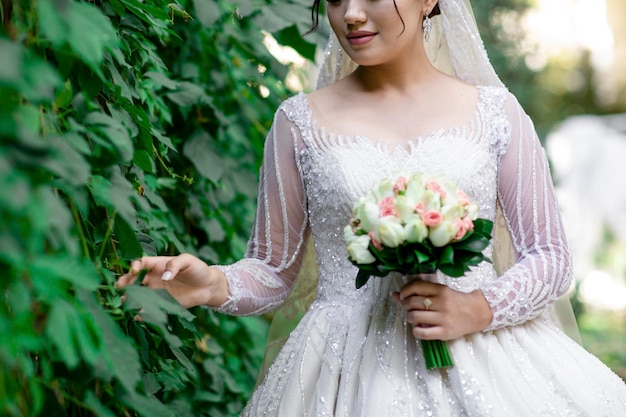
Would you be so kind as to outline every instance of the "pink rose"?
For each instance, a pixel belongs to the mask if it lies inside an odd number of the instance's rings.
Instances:
[[[374,232],[372,231],[368,233],[368,235],[374,247],[378,250],[382,250],[383,247],[381,242],[374,237]]]
[[[460,205],[465,206],[469,205],[470,201],[468,196],[467,195],[467,194],[460,190],[457,190],[457,194],[458,200]]]
[[[395,195],[398,195],[400,191],[404,192],[406,190],[408,182],[407,178],[403,176],[400,176],[397,180],[393,187],[393,191]]]
[[[442,188],[439,183],[433,180],[429,181],[426,186],[427,189],[432,191],[437,192],[442,200],[445,199],[446,195],[445,191]]]
[[[464,223],[467,230],[474,230],[474,224],[472,219],[468,216],[467,216],[462,219],[462,222],[464,222]]]
[[[415,212],[420,215],[420,216],[424,214],[424,210],[425,208],[423,203],[421,202],[420,202],[415,205]]]
[[[442,220],[442,216],[440,212],[436,211],[428,211],[421,215],[422,220],[426,226],[437,226]]]
[[[396,216],[396,210],[393,197],[386,197],[379,202],[380,212],[380,217],[391,216]]]
[[[454,240],[459,240],[464,237],[468,230],[467,225],[465,221],[461,219],[455,219],[453,222],[453,226],[456,231],[456,233],[453,239]]]

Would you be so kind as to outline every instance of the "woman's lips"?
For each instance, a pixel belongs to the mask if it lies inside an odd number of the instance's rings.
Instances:
[[[367,43],[371,41],[378,33],[362,31],[357,32],[352,32],[347,34],[346,36],[348,40],[351,45],[362,45]]]

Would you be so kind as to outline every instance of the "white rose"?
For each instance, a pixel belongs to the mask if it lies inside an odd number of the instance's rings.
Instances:
[[[431,190],[425,190],[423,194],[422,200],[424,204],[425,211],[440,211],[441,207],[440,195],[436,192]]]
[[[370,233],[369,232],[375,229],[378,225],[380,221],[379,214],[380,210],[377,204],[371,201],[365,200],[355,209],[355,217],[360,219],[361,223],[360,227],[366,232]]]
[[[455,219],[459,219],[465,217],[465,208],[459,204],[447,204],[441,208],[441,213],[444,221],[452,221]]]
[[[422,242],[428,235],[428,229],[423,222],[419,216],[416,215],[409,219],[404,227],[407,241],[412,243],[417,242]]]
[[[380,201],[386,197],[394,197],[393,189],[394,183],[389,178],[385,178],[372,189],[372,195],[376,201]]]
[[[387,247],[392,248],[398,247],[401,244],[406,240],[406,236],[404,228],[396,218],[385,217],[381,220],[375,233],[374,237]]]
[[[432,243],[435,247],[442,247],[451,242],[456,234],[456,230],[451,221],[443,221],[438,225],[430,228],[429,233],[429,238]]]
[[[406,224],[408,220],[415,216],[415,208],[416,204],[415,201],[408,197],[401,195],[396,197],[396,202],[395,207],[397,211],[397,215],[399,219],[400,219],[402,223]]]
[[[376,260],[369,250],[370,238],[366,235],[360,235],[351,240],[347,247],[350,257],[354,261],[360,264],[370,264],[376,261]]]
[[[440,185],[445,194],[444,205],[455,205],[459,204],[459,198],[457,193],[458,189],[454,183],[445,179],[440,182]]]
[[[408,180],[407,187],[405,192],[405,196],[417,202],[422,200],[425,190],[425,185],[422,174],[416,173],[410,176]]]
[[[470,218],[472,220],[476,220],[478,216],[479,206],[475,203],[470,203],[470,204],[466,206],[467,213],[466,216]]]
[[[347,244],[350,244],[356,237],[356,236],[350,225],[347,225],[343,230],[344,238]]]

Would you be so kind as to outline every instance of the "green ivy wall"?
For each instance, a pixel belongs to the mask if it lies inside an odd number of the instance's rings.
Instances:
[[[220,0],[167,1],[159,0],[48,0],[0,1],[0,249],[0,414],[8,416],[234,416],[241,410],[253,387],[263,351],[266,324],[263,319],[239,319],[217,315],[205,309],[185,310],[165,295],[136,285],[126,290],[126,303],[112,284],[132,259],[142,255],[192,253],[211,263],[231,262],[243,254],[255,206],[256,182],[263,142],[277,106],[290,92],[283,82],[288,68],[276,61],[264,48],[262,28],[311,58],[316,48],[299,37],[311,27],[308,1]],[[140,308],[142,321],[135,319]]]

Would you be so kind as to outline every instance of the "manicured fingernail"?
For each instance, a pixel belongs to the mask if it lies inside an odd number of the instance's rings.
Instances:
[[[172,276],[172,272],[170,271],[165,271],[161,278],[164,281],[168,281],[170,280]]]

